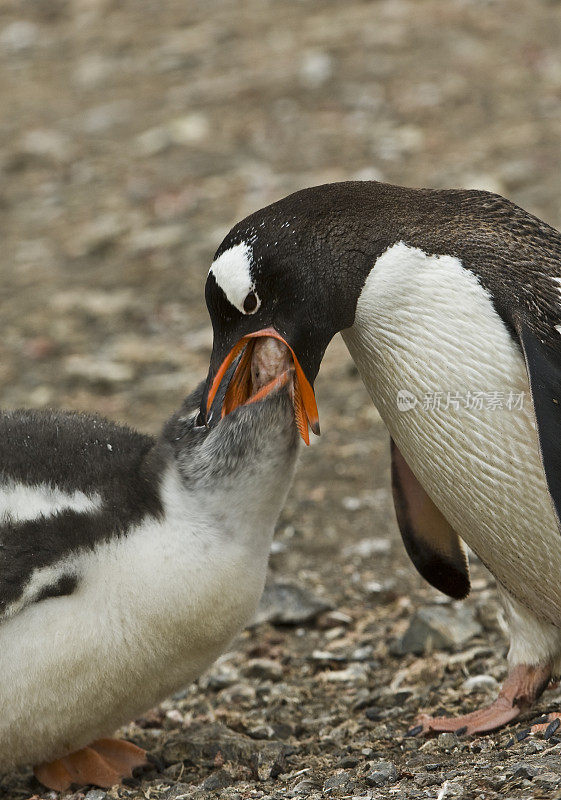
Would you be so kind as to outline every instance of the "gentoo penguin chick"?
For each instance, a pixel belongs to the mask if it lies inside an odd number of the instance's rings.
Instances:
[[[480,191],[407,189],[374,182],[350,182],[305,189],[251,215],[233,228],[217,250],[206,284],[206,298],[214,329],[214,348],[201,412],[205,415],[220,385],[225,368],[241,345],[262,334],[275,335],[292,349],[296,372],[294,404],[304,436],[319,425],[312,386],[328,342],[339,330],[391,435],[393,493],[399,525],[406,549],[418,570],[434,586],[455,599],[466,597],[471,586],[463,541],[469,545],[496,578],[510,630],[509,673],[495,704],[457,719],[422,717],[424,730],[489,731],[506,723],[532,704],[561,666],[561,537],[558,518],[561,505],[561,234],[500,196]],[[223,411],[229,412],[248,395],[233,380]]]
[[[99,418],[76,413],[22,411],[0,414],[0,772],[31,762],[40,781],[50,788],[63,791],[72,783],[111,786],[146,760],[144,751],[128,742],[103,738],[196,678],[214,660],[251,617],[262,593],[273,528],[291,482],[299,439],[287,386],[291,381],[290,363],[276,350],[277,360],[265,378],[272,378],[278,391],[264,391],[264,399],[240,407],[223,420],[205,426],[200,420],[201,386],[166,424],[157,440]],[[266,354],[256,352],[256,363],[267,363]],[[255,389],[263,389],[263,364]]]

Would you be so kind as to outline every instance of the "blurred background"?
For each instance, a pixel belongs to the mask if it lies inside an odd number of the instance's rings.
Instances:
[[[95,411],[153,432],[206,373],[212,340],[202,290],[214,251],[232,224],[248,213],[302,187],[345,179],[374,179],[412,186],[483,188],[502,193],[556,227],[561,225],[561,2],[555,0],[219,0],[2,0],[0,7],[0,397],[3,406],[60,406]],[[271,561],[273,580],[290,580],[335,609],[303,627],[276,630],[268,621],[244,635],[218,675],[233,674],[192,692],[172,708],[185,721],[221,709],[227,724],[247,734],[263,719],[277,723],[283,715],[273,696],[255,694],[255,682],[285,679],[284,697],[292,696],[286,737],[320,736],[310,719],[321,716],[329,743],[306,762],[321,786],[338,764],[337,750],[359,741],[389,719],[403,732],[417,706],[437,702],[435,692],[445,678],[457,703],[467,673],[489,675],[487,689],[503,676],[505,645],[496,625],[493,583],[477,564],[470,610],[483,651],[445,674],[437,653],[429,664],[399,650],[399,641],[419,605],[440,600],[415,574],[401,548],[389,491],[387,437],[340,340],[331,345],[317,385],[323,435],[303,455],[296,484],[282,517]],[[280,664],[280,674],[248,678],[248,691],[225,699],[220,692],[244,683],[243,668],[252,652]],[[405,669],[407,691],[396,701],[395,672]],[[350,657],[359,647],[370,648],[361,660]],[[351,670],[339,684],[329,674]]]

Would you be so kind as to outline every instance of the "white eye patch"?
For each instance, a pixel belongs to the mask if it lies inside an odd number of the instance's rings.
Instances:
[[[213,275],[217,283],[223,291],[229,302],[243,314],[254,313],[258,310],[260,303],[259,299],[255,293],[255,287],[250,272],[252,248],[246,242],[241,242],[221,254],[212,264],[209,273]],[[251,298],[244,309],[244,303],[252,293],[255,299]]]

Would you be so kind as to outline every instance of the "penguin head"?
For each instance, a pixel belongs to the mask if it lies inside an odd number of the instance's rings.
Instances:
[[[308,425],[318,434],[319,428],[313,385],[327,346],[335,334],[353,324],[359,295],[375,259],[385,248],[384,242],[364,229],[364,205],[360,199],[360,188],[371,184],[359,183],[330,184],[300,191],[257,212],[238,223],[227,235],[216,252],[206,283],[205,296],[213,327],[214,343],[201,413],[206,416],[230,365],[252,338],[267,335],[281,339],[291,349],[296,373],[295,389],[300,392],[305,419],[299,430],[307,442]]]
[[[167,422],[163,429],[155,457],[166,463],[171,459],[177,466],[182,478],[193,491],[200,490],[221,498],[221,508],[228,508],[229,524],[238,513],[243,517],[266,520],[279,513],[281,501],[289,487],[297,457],[299,438],[294,419],[288,386],[286,382],[278,384],[263,398],[239,407],[222,419],[216,413],[210,425],[201,424],[199,409],[204,388],[204,383],[185,399],[181,407]],[[162,462],[158,459],[155,464],[162,470]]]

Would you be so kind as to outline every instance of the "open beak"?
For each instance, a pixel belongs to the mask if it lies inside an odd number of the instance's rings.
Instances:
[[[273,328],[267,328],[243,336],[232,349],[221,364],[213,380],[207,397],[206,412],[208,414],[221,384],[229,368],[238,356],[242,355],[228,386],[222,409],[222,417],[241,405],[263,399],[268,394],[288,380],[288,374],[284,373],[252,395],[252,386],[251,369],[253,350],[256,339],[263,337],[275,338],[284,344],[290,352],[294,363],[293,402],[296,424],[304,442],[309,445],[309,427],[316,435],[320,435],[319,418],[314,392],[293,350],[283,337]]]

